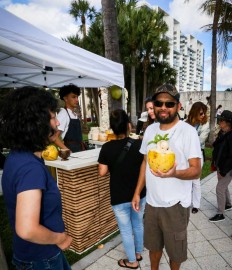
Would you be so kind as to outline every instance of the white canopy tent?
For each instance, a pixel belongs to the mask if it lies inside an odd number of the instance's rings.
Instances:
[[[60,87],[66,84],[73,83],[80,87],[96,87],[116,85],[124,88],[124,78],[122,65],[97,55],[54,37],[42,31],[14,15],[5,10],[0,8],[0,88],[19,87],[29,85],[38,86],[42,86],[50,88]]]

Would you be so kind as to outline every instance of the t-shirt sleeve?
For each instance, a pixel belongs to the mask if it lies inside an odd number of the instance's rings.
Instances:
[[[66,110],[62,108],[59,113],[58,112],[57,118],[60,124],[58,127],[58,130],[62,131],[62,133],[65,129],[67,125],[68,127],[69,123],[69,118]]]
[[[190,128],[186,129],[185,140],[185,146],[186,144],[185,151],[185,155],[187,159],[196,158],[202,158],[202,151],[201,153],[200,141],[197,132],[195,128],[189,127]]]
[[[16,181],[16,192],[17,194],[24,191],[37,189],[46,190],[46,185],[47,179],[45,171],[40,165],[36,164],[30,164],[30,166],[29,167],[28,164],[20,168]]]
[[[99,154],[98,162],[101,164],[108,165],[108,161],[109,159],[107,157],[106,145],[103,145]]]

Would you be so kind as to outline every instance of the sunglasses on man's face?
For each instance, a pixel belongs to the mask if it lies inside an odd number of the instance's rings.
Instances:
[[[178,105],[178,103],[170,101],[168,102],[164,102],[156,100],[155,102],[154,100],[154,106],[157,107],[162,107],[164,104],[166,108],[173,108],[177,103]]]

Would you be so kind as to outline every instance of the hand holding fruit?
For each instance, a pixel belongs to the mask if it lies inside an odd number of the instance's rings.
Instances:
[[[161,177],[160,174],[169,172],[173,174],[170,169],[174,167],[175,159],[175,154],[169,147],[168,141],[167,134],[163,137],[159,135],[156,135],[154,141],[149,142],[148,144],[152,143],[156,143],[156,147],[148,151],[148,163],[150,167],[151,170],[155,173],[157,173],[154,175]],[[163,177],[170,177],[170,175],[168,176],[166,174],[162,174],[167,176],[164,176]]]
[[[165,172],[159,171],[161,170],[154,171],[150,168],[151,173],[157,177],[164,178],[176,177],[176,170],[177,164],[175,163],[174,165],[169,171]]]

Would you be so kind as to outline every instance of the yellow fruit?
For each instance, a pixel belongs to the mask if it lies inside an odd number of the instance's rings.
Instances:
[[[99,246],[98,244],[98,249],[101,249],[105,247],[103,246],[105,245],[101,244]]]
[[[110,90],[112,98],[117,100],[121,98],[122,94],[122,92],[121,88],[115,85],[114,85],[110,87]]]
[[[53,145],[49,145],[42,153],[42,158],[49,161],[56,160],[58,157],[58,152],[57,148]]]
[[[113,132],[112,134],[108,134],[107,140],[109,141],[114,140],[118,139],[117,138],[117,137]]]
[[[173,151],[168,150],[165,152],[159,152],[155,149],[151,149],[153,150],[149,150],[148,155],[148,163],[151,169],[156,172],[159,170],[162,172],[166,172],[170,170],[174,165],[175,161],[175,155]]]

